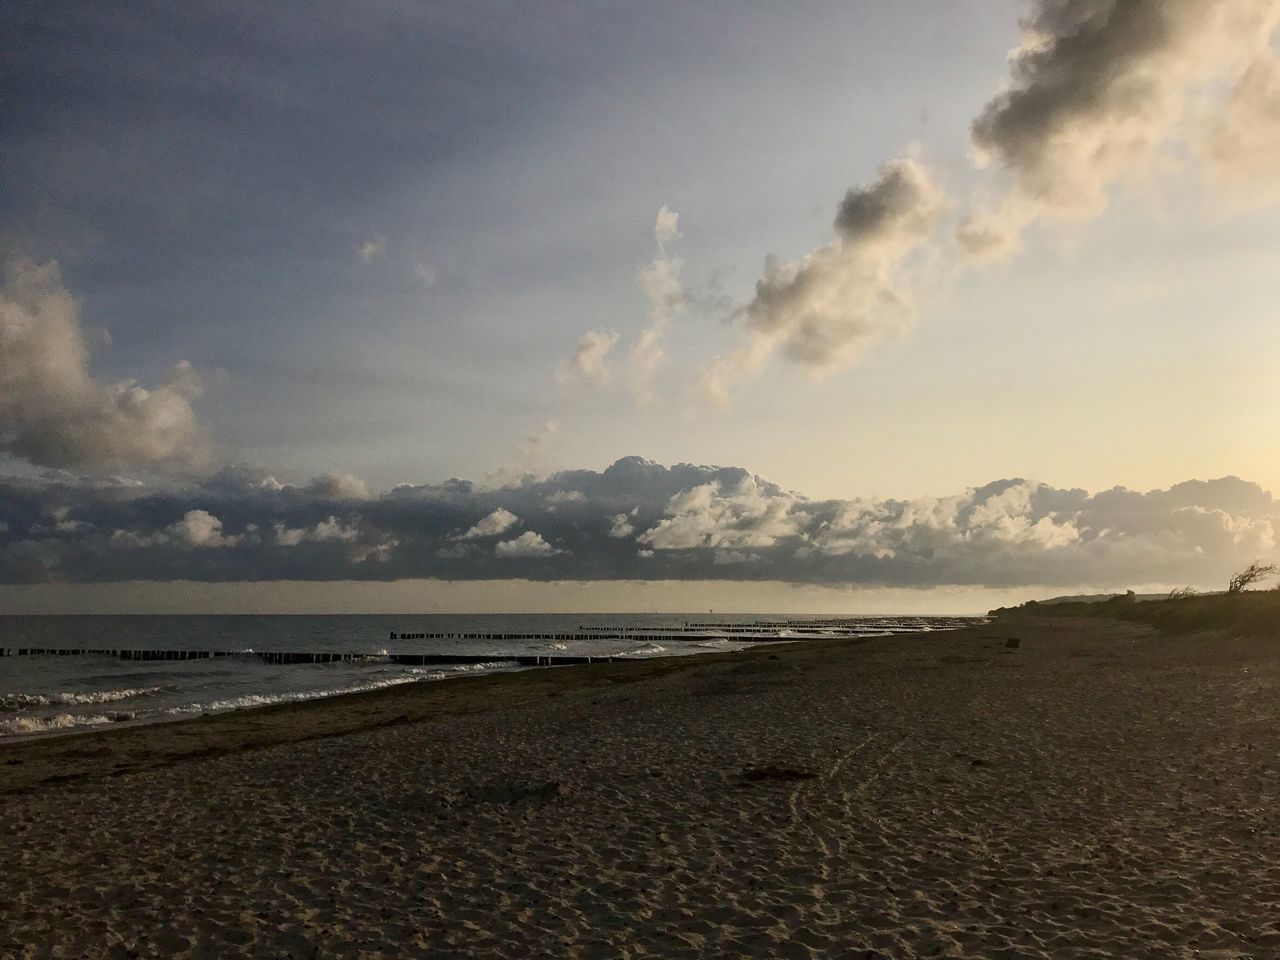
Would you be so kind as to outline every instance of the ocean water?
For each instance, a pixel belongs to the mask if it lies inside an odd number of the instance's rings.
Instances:
[[[0,656],[0,739],[53,735],[123,723],[134,724],[484,673],[524,669],[514,657],[600,657],[643,658],[693,655],[742,649],[759,643],[943,629],[969,622],[963,617],[808,617],[740,615],[529,615],[0,616],[0,649],[207,651],[232,652],[229,656],[196,660],[139,661],[106,654]],[[360,658],[329,663],[271,664],[259,655],[271,652],[359,654]],[[391,662],[388,654],[425,654],[472,658],[477,662],[416,666]],[[391,640],[391,634],[448,634],[452,636]]]

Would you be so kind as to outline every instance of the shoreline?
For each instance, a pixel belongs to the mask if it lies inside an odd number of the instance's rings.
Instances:
[[[1280,955],[1274,876],[1280,853],[1276,755],[1280,755],[1280,653],[1275,636],[1159,635],[1145,624],[1026,616],[948,632],[816,642],[703,656],[525,671],[271,707],[142,728],[0,747],[10,835],[0,851],[0,956],[171,957],[187,960],[232,956],[493,958],[872,957],[1034,958],[1163,956],[1183,960]]]
[[[380,688],[184,717],[157,717],[0,740],[0,796],[36,789],[42,785],[130,773],[173,763],[343,735],[381,727],[428,722],[467,713],[510,708],[543,698],[650,679],[689,670],[695,661],[737,662],[735,658],[776,660],[786,649],[857,645],[896,638],[876,636],[761,644],[749,649],[630,660],[621,658],[594,663],[497,671],[479,675],[417,681]],[[955,631],[933,631],[931,637]]]

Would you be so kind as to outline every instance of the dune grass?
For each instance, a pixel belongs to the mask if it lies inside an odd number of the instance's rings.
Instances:
[[[1280,589],[1200,596],[1176,597],[1160,600],[1138,602],[1122,596],[1106,602],[1046,604],[1029,603],[1009,612],[1040,616],[1097,617],[1149,624],[1162,632],[1174,634],[1220,631],[1233,636],[1280,635]]]

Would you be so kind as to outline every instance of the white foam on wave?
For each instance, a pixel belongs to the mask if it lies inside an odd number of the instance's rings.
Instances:
[[[170,708],[164,712],[174,715],[222,711],[332,697],[345,694],[365,692],[404,684],[417,682],[419,677],[401,676],[338,688],[271,694],[251,694]]]
[[[408,672],[419,676],[423,679],[432,680],[441,680],[464,673],[486,672],[499,669],[509,669],[520,666],[519,661],[505,660],[497,660],[490,662],[452,665],[441,667],[410,668]]]
[[[666,648],[658,644],[650,644],[650,645],[626,652],[623,656],[651,656],[667,652]]]
[[[24,694],[20,693],[0,695],[0,710],[16,710],[52,706],[66,706],[107,703],[154,694],[165,688],[158,686],[153,687],[77,692],[61,692],[50,694]]]
[[[171,715],[184,715],[197,713],[216,712],[326,698],[348,694],[366,692],[433,679],[441,679],[457,673],[489,670],[511,665],[514,661],[502,661],[493,663],[463,664],[441,670],[428,671],[411,668],[401,675],[352,684],[344,687],[271,694],[251,694],[170,708],[164,712]]]
[[[104,715],[74,715],[67,713],[53,715],[21,717],[0,721],[0,735],[8,736],[37,734],[70,729],[83,726],[94,726],[113,722],[120,718]]]

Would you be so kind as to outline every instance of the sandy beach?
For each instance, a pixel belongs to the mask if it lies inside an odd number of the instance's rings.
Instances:
[[[0,746],[5,838],[0,850],[0,957],[1010,957],[1280,958],[1280,654],[1273,640],[1159,636],[1137,625],[1027,618],[942,634],[796,646],[677,661],[597,665],[461,680],[151,727]]]

